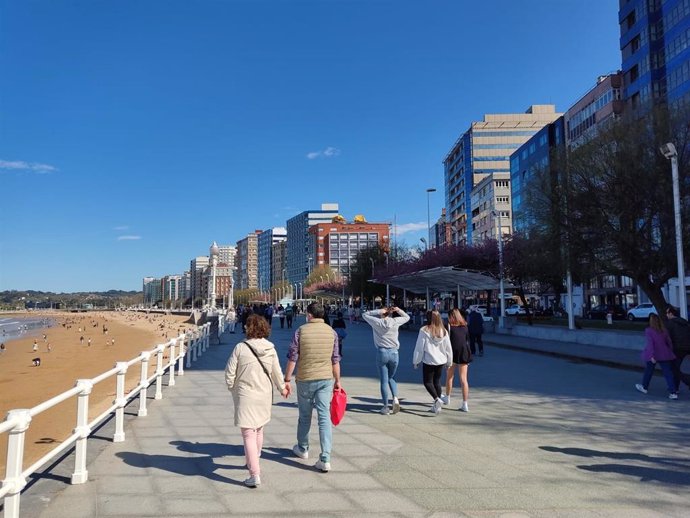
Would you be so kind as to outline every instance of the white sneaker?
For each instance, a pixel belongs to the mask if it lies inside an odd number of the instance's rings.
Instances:
[[[635,387],[638,391],[642,393],[647,394],[648,391],[640,384],[636,384]]]
[[[394,397],[393,400],[392,410],[392,414],[397,414],[400,410],[400,405],[399,401],[397,397]]]
[[[444,395],[441,396],[441,400],[444,406],[445,405],[449,405],[450,403],[450,396],[444,394]]]
[[[432,406],[434,413],[438,414],[439,413],[440,413],[443,404],[440,398],[437,398],[434,403],[433,408]]]
[[[320,460],[315,463],[314,467],[318,470],[325,473],[330,471],[331,467],[330,462],[324,462]]]
[[[384,415],[388,415],[390,414],[390,410],[389,410],[388,406],[381,407],[380,414]]]
[[[299,445],[294,445],[292,449],[293,453],[298,457],[302,459],[308,459],[309,456],[308,451],[302,451]]]
[[[254,475],[256,476],[251,476],[245,480],[244,481],[244,485],[251,488],[255,488],[261,484],[260,476],[258,475]]]
[[[670,393],[668,397],[672,400],[677,400],[678,398],[678,394],[676,393]]]
[[[459,410],[463,412],[469,412],[467,401],[463,401],[463,402]]]

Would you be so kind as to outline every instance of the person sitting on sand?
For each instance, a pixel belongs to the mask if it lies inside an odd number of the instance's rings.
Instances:
[[[37,357],[32,360],[33,367],[34,366],[39,366],[41,365],[41,361],[40,357]]]

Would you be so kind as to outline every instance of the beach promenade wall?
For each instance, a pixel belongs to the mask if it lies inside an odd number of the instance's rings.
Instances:
[[[167,387],[174,386],[176,376],[184,376],[184,368],[190,368],[212,343],[218,343],[217,336],[213,336],[211,322],[199,326],[194,330],[178,336],[147,351],[128,361],[117,362],[113,368],[93,378],[76,380],[74,387],[31,408],[10,410],[4,421],[0,423],[0,434],[8,434],[8,440],[5,476],[0,489],[0,497],[3,501],[3,518],[18,518],[20,514],[20,503],[21,493],[27,483],[27,478],[49,462],[74,449],[74,467],[71,477],[71,484],[82,484],[88,480],[87,461],[87,441],[92,434],[103,422],[114,416],[115,422],[113,442],[125,442],[124,421],[124,408],[138,396],[139,404],[137,416],[144,417],[148,414],[147,395],[150,386],[155,389],[154,400],[163,399],[163,377],[167,374]],[[76,423],[73,432],[69,437],[30,466],[24,467],[25,436],[31,425],[32,418],[69,399],[74,399],[77,409]],[[89,397],[95,384],[114,381],[116,398],[109,408],[96,417],[89,416]],[[125,392],[125,375],[130,368],[140,370],[140,382],[128,392]],[[217,334],[223,333],[230,324],[222,313],[218,317]],[[154,361],[156,366],[153,375],[149,376],[149,366]],[[164,356],[167,352],[168,363],[164,363]]]
[[[585,329],[571,330],[561,327],[542,325],[531,325],[511,322],[507,320],[508,327],[502,329],[495,325],[494,333],[520,337],[596,346],[635,350],[640,351],[644,349],[645,343],[644,334],[640,332],[615,330]]]

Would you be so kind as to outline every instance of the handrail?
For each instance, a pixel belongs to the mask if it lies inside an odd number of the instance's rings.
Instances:
[[[4,498],[4,518],[18,518],[21,493],[29,476],[71,447],[75,447],[75,467],[71,479],[71,484],[79,484],[88,481],[88,472],[86,468],[86,443],[93,430],[109,416],[115,413],[115,430],[113,442],[125,441],[124,422],[124,407],[140,394],[140,405],[138,416],[147,416],[146,393],[149,386],[156,382],[155,399],[162,399],[162,379],[166,370],[169,375],[168,387],[175,385],[175,367],[179,377],[184,375],[184,367],[190,368],[192,364],[210,345],[210,322],[191,331],[181,335],[140,354],[129,361],[116,363],[115,367],[91,379],[78,379],[74,387],[29,409],[17,409],[9,411],[4,421],[0,423],[0,434],[9,433],[5,477],[0,488],[0,498]],[[25,435],[33,417],[75,396],[77,397],[77,422],[72,434],[60,444],[27,468],[23,469]],[[105,411],[89,422],[89,399],[93,386],[114,376],[116,377],[116,397],[114,403]],[[141,363],[141,374],[139,383],[125,394],[125,376],[129,368]],[[155,373],[148,377],[149,361],[157,360]],[[167,348],[170,352],[167,364],[163,365],[163,354]],[[224,325],[219,327],[219,333],[224,331]]]

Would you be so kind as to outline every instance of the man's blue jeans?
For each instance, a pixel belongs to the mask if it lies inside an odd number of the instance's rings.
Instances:
[[[333,394],[334,379],[296,382],[299,414],[297,432],[297,441],[299,448],[303,451],[309,451],[309,434],[313,410],[316,407],[321,450],[320,461],[325,462],[330,462],[330,458],[332,443],[332,426],[330,416],[330,405]]]
[[[389,386],[392,393],[392,397],[395,398],[398,396],[397,383],[394,378],[399,362],[399,354],[397,349],[377,348],[376,363],[380,378],[380,388],[382,401],[384,406],[388,405],[388,392]]]

